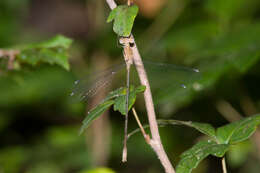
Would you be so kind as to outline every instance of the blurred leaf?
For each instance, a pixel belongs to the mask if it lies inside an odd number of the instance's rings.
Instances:
[[[29,165],[31,166],[28,171],[27,173],[48,173],[46,172],[51,173],[62,173],[62,170],[61,169],[57,164],[49,162],[41,162],[39,163],[38,163],[34,165]]]
[[[79,172],[82,173],[115,173],[112,169],[106,168],[97,168],[95,169],[83,171]]]
[[[51,146],[62,149],[63,148],[68,148],[70,147],[78,144],[78,141],[79,139],[77,135],[75,135],[77,132],[77,128],[75,127],[53,127],[48,129],[48,133],[46,135],[46,139]]]
[[[253,146],[251,142],[247,140],[248,141],[241,142],[237,144],[233,145],[231,145],[228,152],[227,153],[227,159],[228,165],[229,165],[234,168],[237,168],[243,165],[244,165],[248,158],[251,151],[252,153],[253,149]]]
[[[28,157],[27,153],[26,148],[18,146],[14,146],[16,147],[10,147],[0,150],[0,166],[3,167],[5,173],[14,173],[19,172],[19,170],[23,164],[24,164]]]
[[[207,9],[211,12],[212,12],[221,19],[224,20],[229,20],[240,11],[245,4],[247,0],[227,0],[229,1],[223,0],[207,0],[205,4],[206,8]]]
[[[163,43],[168,51],[174,56],[175,55],[179,53],[180,54],[189,54],[190,52],[202,49],[207,45],[209,44],[209,42],[217,36],[219,32],[219,28],[218,24],[214,21],[200,21],[200,22],[189,24],[178,29],[176,29],[170,32],[165,39]]]
[[[222,157],[228,149],[229,147],[229,145],[225,144],[217,144],[216,142],[209,140],[207,141],[201,141],[194,145],[194,146],[180,155],[181,159],[178,164],[176,168],[176,173],[189,173],[193,170],[192,169],[196,168],[201,161],[209,155],[212,155],[218,157]]]
[[[45,42],[28,45],[21,49],[20,55],[19,53],[18,56],[18,60],[22,62],[27,63],[34,66],[41,63],[48,63],[52,65],[55,64],[59,65],[67,70],[69,70],[69,66],[68,59],[69,58],[68,53],[68,49],[70,46],[72,42],[72,40],[63,36],[59,35]]]
[[[49,66],[45,67],[46,66],[37,68],[33,71],[14,71],[5,76],[0,78],[0,107],[11,107],[24,105],[38,102],[42,102],[44,99],[44,102],[49,102],[57,100],[59,98],[64,98],[69,97],[69,91],[73,81],[72,75],[68,72],[60,68],[56,67]]]
[[[260,23],[256,23],[248,25],[236,27],[226,35],[219,36],[210,40],[202,47],[196,51],[188,52],[189,56],[183,57],[190,61],[190,63],[197,64],[196,68],[200,70],[201,75],[200,79],[196,80],[196,78],[189,81],[191,87],[184,90],[181,88],[173,88],[166,93],[168,94],[161,98],[160,102],[165,103],[171,103],[171,108],[175,109],[188,103],[198,94],[198,91],[206,90],[214,86],[218,82],[221,77],[231,76],[231,80],[235,80],[235,77],[241,76],[245,74],[249,69],[259,61],[260,56],[260,37],[255,36],[260,34]],[[160,93],[159,92],[154,94],[155,99]],[[186,81],[185,77],[183,80]],[[160,91],[163,92],[164,90]]]
[[[249,17],[249,16],[254,14],[258,8],[256,7],[259,7],[259,1],[257,0],[249,0],[251,1],[245,0],[231,0],[227,1],[223,0],[207,0],[205,4],[205,7],[207,11],[215,16],[217,16],[220,21],[225,24],[227,22],[235,18],[237,18],[237,20],[241,20],[241,18]]]
[[[82,134],[84,131],[92,122],[94,120],[107,110],[110,106],[114,104],[114,100],[108,100],[104,102],[103,102],[90,111],[89,111],[87,116],[86,117],[83,121],[83,125],[81,127],[79,134]]]
[[[72,40],[66,37],[61,35],[58,35],[46,41],[39,43],[28,45],[25,47],[29,49],[29,48],[33,49],[34,48],[40,48],[38,49],[45,48],[53,48],[60,47],[66,49],[67,49],[71,46]]]
[[[121,94],[117,97],[116,97],[114,105],[114,110],[116,111],[118,110],[121,114],[125,115],[126,113],[126,103],[125,105],[126,101],[126,88],[125,88],[122,94]],[[128,109],[129,111],[135,102],[136,98],[136,96],[139,92],[140,93],[144,92],[145,88],[145,86],[140,86],[136,88],[134,86],[130,86],[129,97],[129,102]]]
[[[223,126],[217,129],[216,133],[216,137],[217,137],[219,143],[224,144],[232,144],[240,142],[245,140],[249,138],[255,131],[257,127],[260,123],[260,115],[255,115],[230,124]]]
[[[20,30],[23,26],[23,22],[20,21],[25,17],[25,16],[27,8],[26,8],[30,1],[26,0],[21,1],[19,0],[14,0],[10,1],[6,0],[1,0],[0,3],[0,12],[1,10],[0,17],[0,46],[1,48],[5,47],[6,48],[20,41],[19,39],[22,34]]]
[[[130,6],[126,5],[120,5],[111,11],[108,17],[107,22],[110,22],[114,20],[113,28],[114,32],[120,36],[127,37],[131,34],[131,33],[135,18],[137,16],[138,10],[138,6],[134,5]]]

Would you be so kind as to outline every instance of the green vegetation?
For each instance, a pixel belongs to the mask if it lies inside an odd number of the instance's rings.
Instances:
[[[0,0],[0,173],[100,173],[129,172],[152,173],[163,172],[163,168],[153,151],[145,142],[140,132],[131,137],[128,142],[128,162],[122,166],[121,160],[124,123],[126,92],[124,72],[120,75],[120,65],[115,68],[117,73],[112,77],[107,74],[112,70],[97,72],[117,64],[122,55],[122,50],[117,44],[119,36],[127,37],[132,33],[135,37],[137,46],[144,59],[159,62],[159,66],[147,70],[152,89],[161,138],[165,149],[177,173],[189,173],[222,172],[221,159],[226,158],[227,172],[250,173],[260,172],[260,150],[258,126],[260,122],[260,96],[259,92],[260,78],[259,60],[260,56],[260,0],[207,0],[203,1],[189,0],[148,1],[154,6],[148,6],[146,0],[138,0],[135,5],[127,6],[125,1],[120,1],[121,5],[111,11],[105,1],[85,0],[70,1],[66,0],[40,1]],[[129,109],[134,106],[143,125],[148,123],[143,96],[145,89],[133,75],[130,81]],[[137,129],[137,123],[129,110],[129,127],[130,131]],[[100,76],[104,78],[99,89],[90,87]],[[87,89],[93,89],[94,96],[85,99]],[[80,87],[73,90],[77,79],[84,81]],[[73,99],[74,93],[78,100],[84,101],[75,103]],[[144,125],[146,133],[150,134],[148,126]]]

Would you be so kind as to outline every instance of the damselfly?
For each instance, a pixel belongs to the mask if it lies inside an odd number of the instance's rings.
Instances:
[[[125,62],[120,64],[101,73],[94,77],[88,77],[92,80],[84,80],[75,82],[75,88],[71,94],[71,96],[76,96],[81,100],[85,100],[95,94],[101,89],[106,86],[110,83],[117,72],[124,68],[127,70],[126,85],[127,90],[126,94],[125,113],[126,111],[125,120],[125,133],[123,153],[122,161],[126,163],[127,153],[127,149],[126,145],[127,141],[127,136],[128,114],[128,102],[129,96],[130,74],[130,68],[133,63],[133,54],[131,50],[131,42],[129,42],[129,38],[126,39],[126,42],[124,42],[124,38],[120,38],[120,42],[123,46],[124,50],[124,58]],[[158,63],[158,64],[151,62],[146,62],[144,67],[151,66],[151,68],[146,68],[148,73],[148,77],[153,77],[157,77],[157,79],[152,79],[150,78],[151,86],[155,86],[157,88],[165,89],[166,87],[163,86],[162,79],[168,80],[167,87],[175,85],[178,85],[183,88],[188,88],[184,79],[193,79],[194,74],[198,73],[199,69],[177,66],[169,64]],[[159,66],[161,70],[161,73],[153,73],[158,70]],[[173,69],[176,72],[172,72]],[[149,73],[152,72],[153,74]]]

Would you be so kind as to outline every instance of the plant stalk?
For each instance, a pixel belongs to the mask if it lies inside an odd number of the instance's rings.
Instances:
[[[129,38],[129,44],[131,39],[131,41],[132,46],[131,47],[133,53],[133,57],[134,63],[136,67],[140,81],[142,85],[146,86],[146,89],[144,93],[145,104],[146,106],[147,114],[149,122],[152,138],[150,141],[150,145],[157,155],[160,161],[164,168],[166,173],[175,173],[175,171],[163,147],[160,137],[157,123],[156,118],[152,96],[150,86],[146,72],[140,55],[137,47],[134,41],[134,37],[131,35]],[[106,1],[111,9],[113,9],[116,7],[116,3],[112,0],[106,0]]]
[[[226,162],[225,161],[225,157],[223,157],[222,160],[222,165],[223,173],[227,173]]]

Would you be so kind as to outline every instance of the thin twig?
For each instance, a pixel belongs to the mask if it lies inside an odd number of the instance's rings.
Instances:
[[[14,68],[14,63],[15,57],[21,52],[18,50],[6,50],[0,49],[0,58],[3,57],[7,57],[8,59],[8,69],[11,70]]]
[[[216,103],[216,107],[217,109],[221,114],[224,118],[231,122],[236,121],[237,121],[243,118],[243,116],[235,109],[234,109],[230,103],[224,100],[220,100]]]
[[[222,160],[222,165],[223,173],[227,173],[226,162],[225,161],[225,157],[223,157]]]
[[[150,145],[156,153],[164,168],[166,173],[175,173],[175,171],[163,147],[160,137],[158,127],[156,120],[156,118],[153,101],[150,86],[146,72],[140,55],[136,45],[134,41],[134,37],[131,35],[132,38],[129,38],[129,44],[131,39],[131,41],[132,46],[131,47],[133,54],[134,63],[137,69],[138,75],[140,79],[141,84],[146,86],[146,89],[144,93],[145,104],[146,106],[147,114],[149,122],[152,138],[150,141]],[[114,9],[116,6],[114,0],[106,0],[106,1],[111,9]]]
[[[106,0],[106,1],[110,8],[112,10],[117,7],[117,5],[114,0]]]
[[[132,111],[139,127],[147,143],[150,144],[150,137],[145,131],[140,121],[138,116],[134,107],[133,106]]]

